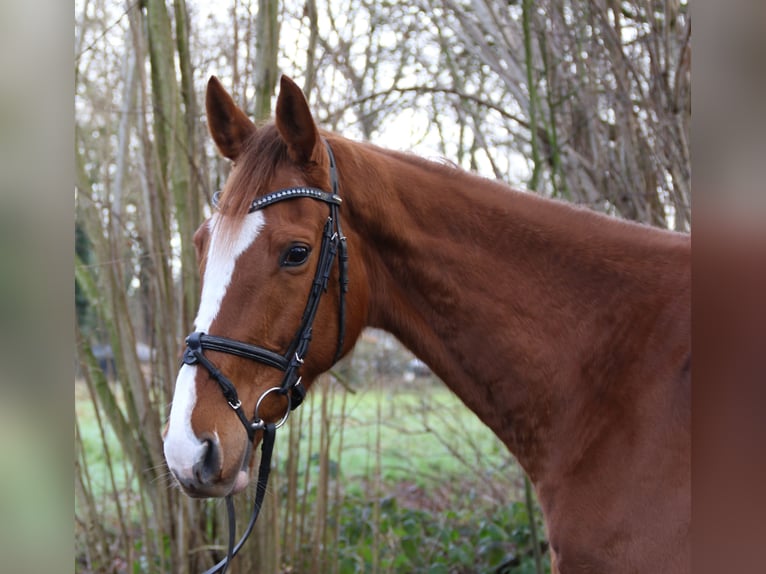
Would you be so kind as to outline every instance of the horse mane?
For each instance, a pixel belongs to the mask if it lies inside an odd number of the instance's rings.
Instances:
[[[222,191],[218,209],[234,225],[245,217],[253,200],[272,191],[265,187],[265,183],[270,181],[279,168],[289,161],[287,145],[279,133],[274,122],[270,121],[259,126],[244,146],[241,156],[234,161],[235,166]],[[428,172],[441,174],[453,178],[457,176],[474,176],[455,163],[443,157],[435,158],[424,158],[409,152],[387,149],[368,142],[352,142],[331,132],[320,130],[321,134],[335,144],[334,140],[341,139],[351,158],[366,150],[397,160],[403,161]]]
[[[536,210],[544,210],[546,221],[561,219],[563,227],[569,231],[573,222],[566,216],[575,210],[583,216],[573,223],[582,227],[584,237],[590,237],[588,229],[592,226],[608,221],[618,235],[625,233],[652,233],[645,226],[622,220],[617,220],[570,203],[554,200],[545,200],[535,194],[526,193],[500,180],[481,177],[444,158],[424,158],[409,152],[388,149],[368,142],[354,142],[332,132],[320,130],[321,135],[329,140],[336,152],[340,164],[348,165],[345,176],[354,172],[366,174],[362,177],[366,183],[375,182],[382,183],[387,177],[385,162],[375,161],[375,157],[405,164],[419,171],[424,171],[454,184],[461,183],[455,186],[471,189],[471,194],[481,194],[499,210],[504,210],[504,203],[516,193],[524,194],[526,207]],[[234,166],[221,194],[218,209],[222,217],[217,219],[226,241],[234,238],[254,199],[274,191],[269,186],[278,170],[290,164],[287,145],[278,131],[275,123],[271,121],[260,125],[243,147],[242,155],[234,161]],[[345,184],[355,186],[358,182],[353,178]],[[379,194],[371,195],[381,201]]]
[[[457,174],[464,174],[469,173],[453,161],[441,156],[435,158],[423,157],[419,156],[412,152],[402,151],[398,151],[377,146],[370,144],[379,153],[386,156],[401,160],[429,172],[443,174],[451,177]]]

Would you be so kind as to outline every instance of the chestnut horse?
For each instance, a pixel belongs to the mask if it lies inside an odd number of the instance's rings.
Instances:
[[[179,373],[164,442],[167,463],[186,493],[198,497],[220,497],[243,490],[250,480],[252,441],[260,440],[263,422],[246,435],[241,427],[251,419],[273,422],[289,413],[286,390],[297,382],[307,386],[351,348],[366,325],[391,332],[434,371],[507,446],[531,478],[544,513],[554,572],[649,573],[690,571],[690,236],[623,221],[520,191],[443,164],[349,140],[317,128],[302,92],[289,78],[282,77],[274,122],[257,128],[214,77],[208,83],[206,105],[209,130],[220,152],[234,163],[215,214],[195,234],[203,285],[195,329],[214,340],[242,342],[255,357],[210,345],[193,350],[206,364],[186,360]],[[322,264],[326,278],[307,333],[311,343],[304,356],[281,358],[286,349],[294,349]],[[345,234],[348,256],[325,266],[325,241],[334,212]],[[270,193],[287,190],[285,202]]]

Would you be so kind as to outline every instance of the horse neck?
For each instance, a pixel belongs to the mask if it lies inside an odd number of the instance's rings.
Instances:
[[[391,332],[419,357],[505,442],[534,480],[557,455],[548,448],[574,430],[578,414],[629,366],[635,345],[645,345],[657,323],[662,323],[670,299],[680,294],[688,268],[685,256],[689,245],[685,237],[615,220],[598,214],[524,193],[452,168],[364,145],[354,156],[358,177],[345,180],[343,192],[357,251],[364,260],[370,288],[368,324]]]

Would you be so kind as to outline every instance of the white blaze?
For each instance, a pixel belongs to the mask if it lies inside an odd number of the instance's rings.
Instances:
[[[207,223],[211,235],[208,250],[200,306],[194,323],[196,331],[207,332],[220,310],[221,304],[230,284],[238,257],[253,244],[264,224],[264,218],[260,211],[247,216],[239,229],[238,235],[234,239],[223,238],[219,224],[220,214],[215,213]],[[164,446],[165,456],[169,466],[178,477],[192,478],[192,467],[202,456],[205,446],[195,435],[191,426],[191,416],[196,400],[195,378],[197,366],[183,365],[178,373]]]
[[[196,367],[184,364],[179,371],[177,378],[169,420],[167,433],[164,440],[164,453],[169,468],[179,477],[192,478],[192,466],[201,458],[204,452],[204,444],[195,435],[191,427],[191,414],[196,400],[195,383]]]
[[[264,224],[263,214],[259,211],[247,216],[241,225],[238,236],[232,241],[227,241],[222,235],[218,220],[220,216],[216,213],[209,221],[208,225],[211,235],[203,281],[203,286],[200,305],[195,323],[195,330],[206,332],[219,312],[221,304],[231,280],[237,259],[255,240]]]

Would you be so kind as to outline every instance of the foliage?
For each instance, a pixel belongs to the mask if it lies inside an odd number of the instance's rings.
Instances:
[[[520,501],[504,507],[484,509],[484,513],[478,512],[464,500],[457,511],[449,510],[437,513],[415,508],[401,507],[394,496],[380,501],[380,516],[376,527],[372,526],[373,503],[365,500],[347,500],[338,545],[339,571],[343,574],[371,572],[375,570],[375,558],[371,549],[379,546],[380,554],[377,558],[377,571],[413,574],[487,572],[534,572],[530,546],[529,519],[525,505]],[[541,523],[541,516],[536,516],[537,521]]]

